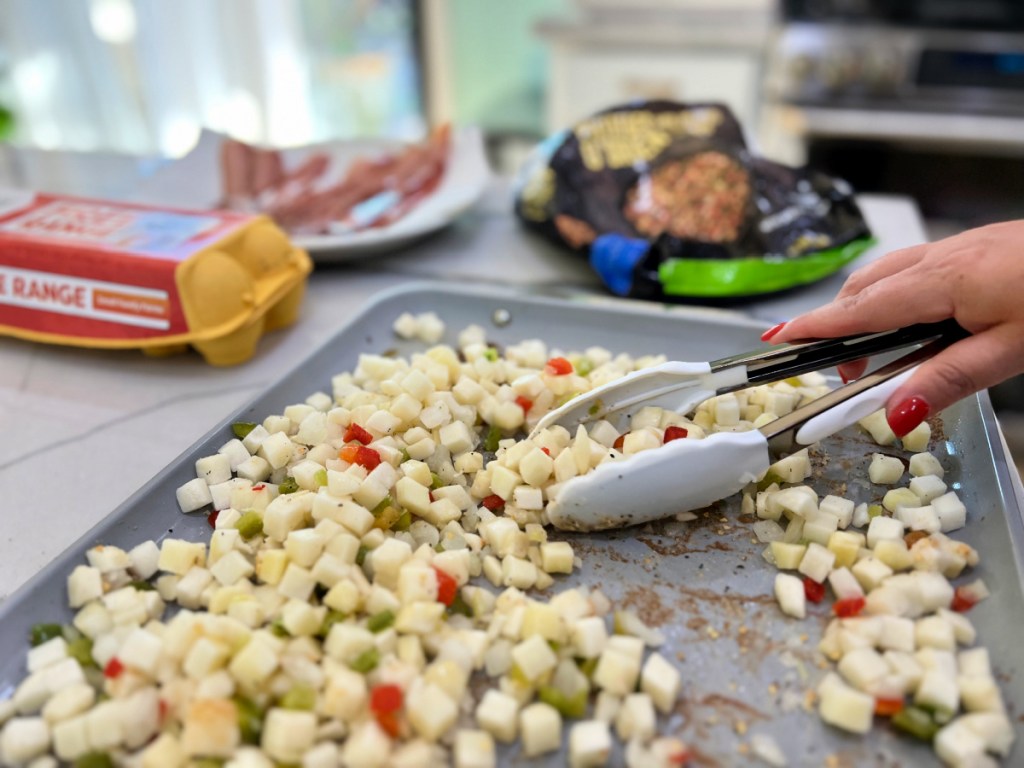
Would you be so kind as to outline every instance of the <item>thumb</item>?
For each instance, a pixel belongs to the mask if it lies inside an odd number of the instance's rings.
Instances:
[[[935,414],[968,395],[994,385],[1024,370],[1024,330],[1007,325],[1001,325],[971,336],[952,345],[921,365],[915,373],[888,399],[886,411],[889,425],[898,436],[903,436],[917,426],[930,415]]]

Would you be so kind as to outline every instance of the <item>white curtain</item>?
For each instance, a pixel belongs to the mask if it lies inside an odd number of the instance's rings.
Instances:
[[[38,147],[179,155],[190,149],[203,126],[255,143],[284,146],[370,134],[414,139],[423,133],[423,121],[414,38],[412,0],[45,0],[0,0],[0,43],[6,70],[0,101],[15,112],[15,142]]]

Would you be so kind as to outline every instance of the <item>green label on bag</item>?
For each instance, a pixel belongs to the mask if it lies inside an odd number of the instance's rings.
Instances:
[[[861,238],[850,242],[843,246],[814,252],[798,258],[768,258],[759,256],[735,259],[668,259],[658,266],[658,278],[666,295],[719,298],[766,294],[814,282],[828,276],[855,259],[878,242],[873,238]]]

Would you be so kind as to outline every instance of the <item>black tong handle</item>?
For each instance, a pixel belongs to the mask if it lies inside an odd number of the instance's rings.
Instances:
[[[741,355],[716,361],[711,364],[712,372],[737,365],[746,365],[748,384],[754,384],[779,381],[789,377],[820,370],[856,360],[943,338],[949,345],[969,335],[954,319],[933,323],[912,325],[895,330],[779,345],[758,353]]]

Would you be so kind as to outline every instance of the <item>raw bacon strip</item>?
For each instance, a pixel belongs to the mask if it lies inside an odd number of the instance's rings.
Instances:
[[[445,125],[434,131],[426,141],[375,158],[356,158],[341,181],[326,187],[317,187],[329,171],[330,157],[320,152],[311,156],[295,169],[285,171],[280,152],[257,148],[232,140],[225,141],[222,150],[223,183],[226,207],[267,213],[289,232],[316,234],[327,232],[333,223],[342,223],[353,231],[389,225],[402,218],[436,188],[444,172],[450,141],[450,127]],[[354,214],[355,207],[389,191],[398,199],[381,201],[383,209],[358,218]]]

